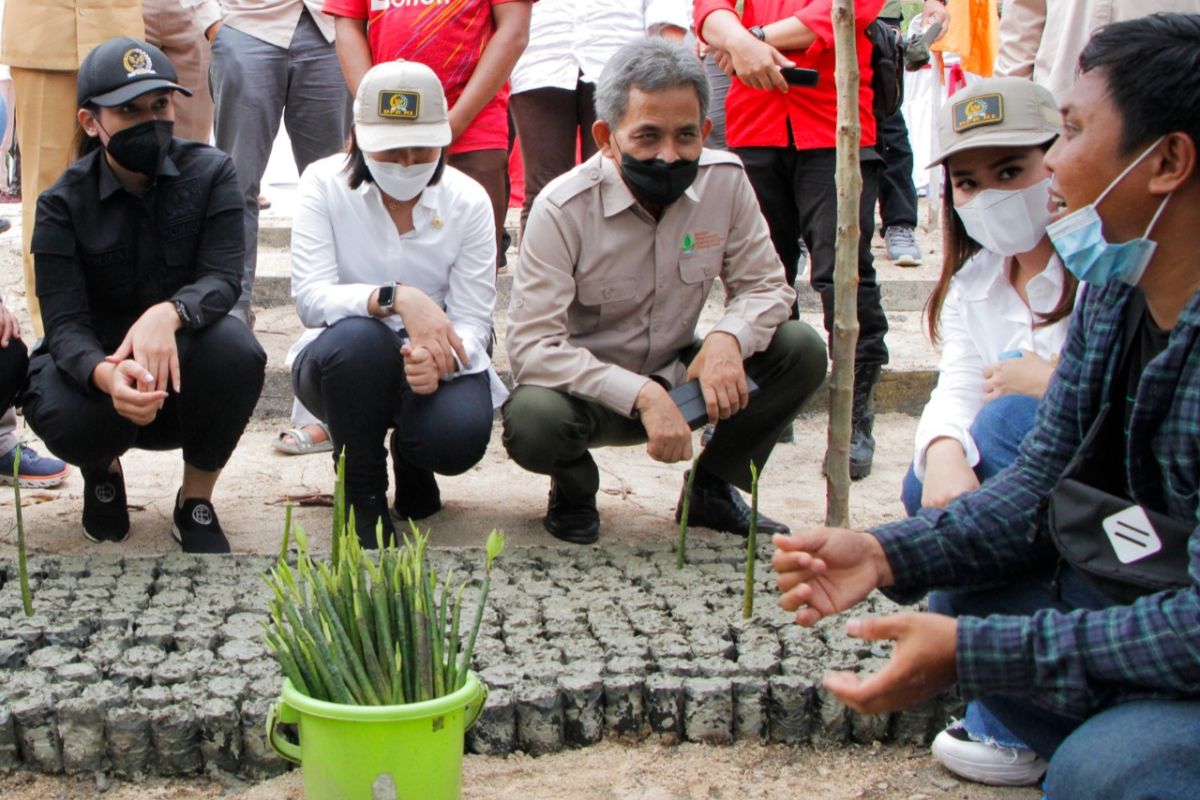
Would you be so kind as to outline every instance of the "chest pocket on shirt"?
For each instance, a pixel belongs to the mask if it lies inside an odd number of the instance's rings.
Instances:
[[[711,254],[685,256],[680,259],[679,268],[681,280],[686,284],[697,284],[713,280],[719,276],[723,263],[723,254],[718,251]]]
[[[99,301],[98,306],[102,308],[121,307],[133,301],[135,293],[135,271],[127,248],[121,247],[110,250],[92,253],[82,252],[81,257],[85,270],[87,291],[90,299]]]
[[[610,317],[619,310],[620,306],[634,300],[637,292],[637,278],[624,278],[610,280],[581,282],[577,284],[577,301],[573,306],[569,315],[568,324],[569,334],[583,334],[595,331],[606,316]]]

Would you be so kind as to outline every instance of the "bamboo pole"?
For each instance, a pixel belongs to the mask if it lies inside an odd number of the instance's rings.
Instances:
[[[827,483],[826,525],[840,527],[849,526],[849,458],[855,353],[859,329],[857,314],[859,211],[862,183],[860,167],[859,75],[853,1],[835,0],[832,9],[836,61],[835,78],[838,99],[837,108],[836,164],[837,226],[834,277],[835,303],[831,353],[833,361],[826,465]]]

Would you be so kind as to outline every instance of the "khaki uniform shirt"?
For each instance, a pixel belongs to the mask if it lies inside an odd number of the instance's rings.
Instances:
[[[241,32],[286,50],[289,46],[303,11],[306,7],[327,41],[334,42],[334,21],[322,11],[323,0],[220,0],[225,9],[224,23]]]
[[[1094,31],[1102,26],[1159,12],[1200,13],[1200,0],[1006,0],[1000,28],[1001,43],[995,66],[995,75],[1031,78],[1050,91],[1060,102],[1063,94],[1074,83],[1080,53]]]
[[[697,322],[714,280],[720,276],[726,290],[726,314],[712,329],[736,336],[744,359],[767,347],[777,327],[787,319],[796,293],[787,284],[755,196],[738,158],[723,151],[703,150],[697,179],[681,199],[667,207],[658,222],[635,200],[612,161],[600,153],[549,184],[538,197],[528,220],[512,291],[506,345],[516,382],[565,391],[630,416],[639,392],[652,374],[678,386],[687,372],[679,353],[694,342]]]
[[[4,6],[3,34],[0,43],[0,62],[19,68],[50,71],[76,71],[84,58],[94,47],[115,36],[128,36],[141,40],[145,37],[142,13],[142,0],[8,0]]]

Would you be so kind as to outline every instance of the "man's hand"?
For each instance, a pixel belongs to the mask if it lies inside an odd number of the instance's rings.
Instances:
[[[635,401],[635,408],[648,437],[647,452],[652,459],[667,463],[686,461],[692,459],[692,440],[691,431],[678,408],[666,390],[655,381],[649,379],[639,392]]]
[[[113,405],[118,414],[141,426],[151,424],[167,398],[167,391],[153,389],[155,377],[135,361],[128,359],[115,363],[108,360],[96,366],[92,374],[95,386],[112,398]]]
[[[1055,369],[1051,363],[1031,351],[1021,350],[1021,357],[1003,360],[984,368],[983,373],[985,380],[983,387],[987,401],[993,400],[1000,396],[1011,394],[1028,396],[1039,400],[1043,397]]]
[[[688,381],[698,378],[704,398],[709,421],[713,423],[731,417],[749,404],[749,392],[739,343],[734,335],[722,332],[715,332],[706,337],[700,350],[690,364],[686,376]]]
[[[847,625],[849,635],[866,641],[893,640],[896,644],[892,657],[878,673],[864,678],[845,672],[829,673],[822,684],[851,708],[863,714],[877,714],[911,707],[935,695],[956,681],[956,645],[957,621],[953,618],[931,613],[904,613],[879,618],[850,620]]]
[[[786,93],[789,87],[780,71],[780,67],[795,67],[794,63],[773,47],[747,33],[745,37],[738,37],[736,42],[728,49],[728,62],[721,67],[731,76],[735,75],[741,82],[754,89],[767,90],[776,90]],[[717,61],[721,65],[721,56]]]
[[[405,375],[409,386],[416,394],[427,395],[435,393],[439,385],[439,377],[437,365],[429,351],[423,347],[414,347],[410,344],[404,344],[400,350],[404,360]]]
[[[181,389],[181,376],[175,334],[183,325],[172,302],[162,302],[149,307],[133,324],[116,350],[106,358],[110,363],[117,364],[131,357],[153,377],[153,384],[150,388],[164,393],[172,386],[177,394]]]
[[[450,376],[458,370],[455,360],[455,355],[464,369],[470,365],[465,348],[446,313],[422,291],[408,286],[398,286],[396,292],[394,305],[400,315],[414,351],[419,348],[427,350],[433,359],[439,376]]]
[[[823,617],[846,610],[862,600],[875,588],[892,584],[893,578],[885,553],[875,537],[865,532],[832,528],[816,528],[789,535],[777,535],[772,539],[776,549],[772,559],[773,567],[778,576],[777,584],[782,594],[779,605],[786,610],[796,612],[796,622],[806,627],[812,626]]]
[[[950,21],[950,16],[946,4],[940,0],[925,0],[923,8],[923,27],[926,31],[934,22],[940,22],[942,26],[942,30],[935,41],[940,39],[945,36],[949,29]]]
[[[0,347],[7,348],[12,339],[20,339],[21,335],[19,322],[16,316],[10,312],[0,301]]]
[[[980,487],[980,482],[974,471],[968,464],[961,444],[957,440],[943,437],[935,440],[926,450],[926,466],[921,499],[922,507],[943,508],[960,495],[973,491]]]

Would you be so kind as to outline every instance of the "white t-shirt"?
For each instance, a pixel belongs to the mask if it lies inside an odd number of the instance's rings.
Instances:
[[[976,466],[981,457],[969,429],[985,403],[983,368],[998,362],[1002,352],[1026,349],[1049,361],[1059,354],[1065,343],[1070,318],[1036,328],[1037,319],[1057,306],[1064,280],[1064,270],[1057,255],[1052,256],[1045,269],[1027,283],[1028,308],[1009,281],[1009,259],[982,249],[953,277],[940,316],[941,351],[938,382],[922,414],[915,438],[914,471],[917,478],[924,481],[926,448],[937,438],[954,438],[962,444],[969,465]]]
[[[336,154],[310,164],[300,179],[292,239],[292,292],[298,315],[308,329],[287,353],[287,366],[323,329],[344,318],[369,315],[368,302],[375,288],[395,281],[421,290],[444,309],[467,350],[468,364],[457,375],[489,371],[494,407],[502,403],[508,392],[491,367],[486,347],[490,344],[495,300],[495,234],[491,203],[485,190],[473,179],[447,165],[439,183],[423,190],[413,210],[414,229],[401,236],[384,206],[379,189],[371,181],[351,190],[345,171],[346,154]],[[380,320],[396,331],[404,326],[399,314]]]

